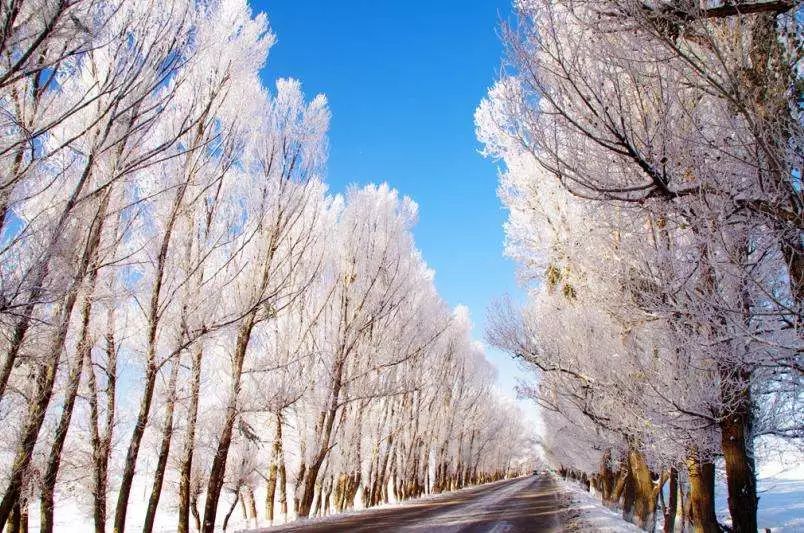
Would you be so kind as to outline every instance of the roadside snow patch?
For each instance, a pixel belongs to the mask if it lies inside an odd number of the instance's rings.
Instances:
[[[602,505],[596,497],[573,483],[558,479],[557,481],[562,488],[565,496],[570,498],[571,502],[567,504],[567,514],[568,518],[565,526],[568,531],[586,532],[591,531],[607,533],[645,532],[643,530],[624,520],[620,513],[609,509]]]

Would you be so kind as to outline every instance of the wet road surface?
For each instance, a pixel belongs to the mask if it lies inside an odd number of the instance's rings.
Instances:
[[[561,517],[564,510],[559,486],[548,476],[533,476],[494,483],[422,500],[412,501],[398,507],[360,512],[318,521],[307,521],[280,527],[258,530],[265,532],[387,532],[436,532],[440,533],[521,532],[562,532]]]

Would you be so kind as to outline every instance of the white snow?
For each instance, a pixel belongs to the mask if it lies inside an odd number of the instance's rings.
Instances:
[[[760,532],[769,529],[774,533],[804,532],[804,453],[780,439],[762,438],[755,443],[756,453],[758,460],[758,490],[759,496],[758,525]],[[724,523],[730,523],[724,475],[719,477],[716,487],[716,504],[718,519]]]
[[[759,468],[759,486],[760,496],[758,522],[761,532],[768,528],[774,533],[787,533],[804,532],[804,458],[800,452],[789,448],[781,449],[777,447],[772,453],[763,448]],[[620,511],[609,509],[602,505],[599,497],[586,491],[577,484],[558,479],[566,497],[571,499],[571,517],[566,525],[568,531],[593,531],[605,533],[626,532],[637,532],[642,530],[622,519]],[[56,532],[79,533],[91,528],[91,511],[83,508],[67,495],[57,499]],[[141,483],[135,483],[128,515],[130,528],[136,530],[144,518],[147,495]],[[175,530],[175,508],[166,496],[156,517],[155,532],[165,532]],[[716,503],[719,521],[729,523],[724,477],[719,476],[716,487]],[[239,503],[230,522],[230,530],[240,530],[255,526],[244,520]],[[414,505],[423,501],[440,498],[444,494],[428,496],[404,502],[381,505],[375,508],[383,508]],[[30,505],[30,532],[35,533],[39,530],[38,504]],[[490,492],[483,504],[492,504],[508,494],[507,490]],[[443,526],[451,526],[451,519],[459,519],[457,515],[448,513],[440,518]],[[345,515],[334,514],[324,518],[311,519],[316,522],[339,519]],[[218,514],[227,512],[230,501],[227,493]],[[110,516],[114,511],[112,498],[109,509]],[[657,531],[660,526],[661,517],[657,515]],[[262,502],[262,493],[257,495],[257,502]],[[364,511],[357,509],[346,514],[359,513]],[[295,525],[301,525],[305,521],[296,521]],[[355,504],[360,505],[359,494]],[[269,525],[261,522],[260,527]],[[461,491],[473,489],[469,487]]]
[[[577,484],[559,479],[557,482],[562,486],[567,497],[571,500],[569,513],[571,517],[565,525],[567,530],[581,532],[592,531],[604,533],[635,532],[645,532],[631,523],[624,521],[620,511],[609,509],[602,505],[600,499],[585,490]]]
[[[758,528],[762,532],[769,528],[773,533],[804,533],[804,453],[780,440],[766,439],[757,440],[759,506],[758,513]],[[632,532],[643,531],[622,519],[620,511],[606,508],[597,496],[586,491],[576,483],[560,480],[572,502],[573,517],[567,525],[569,531]],[[721,523],[730,524],[725,477],[721,467],[716,484],[716,506],[718,519]],[[657,531],[661,531],[661,515],[657,513]]]

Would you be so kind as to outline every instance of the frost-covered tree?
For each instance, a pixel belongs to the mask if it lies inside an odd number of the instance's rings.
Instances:
[[[0,443],[0,527],[26,531],[29,514],[38,515],[41,531],[53,531],[62,520],[92,519],[95,532],[169,528],[210,531],[237,523],[252,526],[398,499],[495,479],[521,471],[526,430],[508,405],[491,395],[493,376],[470,332],[465,311],[451,311],[436,292],[432,274],[412,240],[417,205],[385,184],[351,188],[343,195],[330,194],[324,182],[329,114],[325,96],[306,98],[298,80],[282,79],[270,88],[262,83],[263,68],[275,39],[264,14],[253,15],[246,0],[81,0],[59,1],[11,0],[0,3],[0,175],[0,417],[6,425]],[[505,444],[494,438],[505,431]]]
[[[517,3],[519,24],[504,31],[511,67],[477,111],[478,133],[489,155],[505,161],[500,197],[512,210],[508,225],[509,253],[520,261],[525,281],[535,281],[530,302],[522,313],[502,309],[490,332],[493,342],[533,363],[540,373],[552,375],[530,391],[546,406],[571,417],[580,433],[595,428],[650,449],[655,470],[686,462],[692,487],[706,509],[691,514],[697,529],[713,532],[717,527],[712,509],[713,459],[722,455],[727,475],[730,511],[736,531],[755,531],[757,505],[753,439],[766,433],[801,438],[801,420],[783,406],[797,402],[800,364],[801,254],[800,128],[796,95],[795,19],[788,2],[717,4],[693,2],[669,5],[624,1],[577,2],[529,1]],[[650,502],[635,520],[649,530],[653,523]]]

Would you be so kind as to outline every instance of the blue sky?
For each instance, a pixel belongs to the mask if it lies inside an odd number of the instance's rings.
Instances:
[[[278,41],[270,53],[264,79],[269,87],[277,77],[298,77],[309,97],[322,92],[328,97],[332,113],[327,181],[334,192],[341,192],[349,185],[385,181],[419,204],[419,221],[415,231],[417,243],[430,267],[435,268],[437,289],[450,305],[465,304],[471,309],[476,338],[482,339],[487,303],[505,293],[517,293],[513,263],[502,256],[504,211],[496,196],[497,172],[494,163],[479,156],[473,121],[474,110],[493,82],[501,61],[502,48],[497,32],[500,20],[510,17],[510,0],[434,0],[430,1],[350,0],[251,0],[254,11],[266,11]],[[498,367],[501,388],[512,395],[517,366],[508,356],[489,350],[489,359]]]

